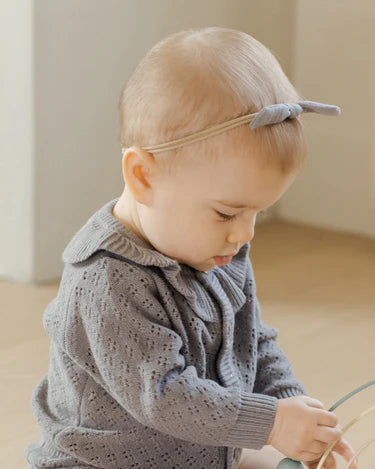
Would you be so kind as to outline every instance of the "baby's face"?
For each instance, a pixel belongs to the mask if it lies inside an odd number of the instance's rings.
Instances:
[[[216,257],[234,254],[247,242],[253,239],[257,214],[273,205],[293,183],[296,173],[284,175],[275,167],[263,169],[257,163],[256,155],[229,156],[225,161],[215,164],[204,159],[193,158],[170,176],[160,176],[153,188],[153,197],[151,206],[140,204],[138,213],[143,232],[147,239],[157,250],[181,263],[184,263],[200,271],[207,271],[218,265],[223,265],[231,260],[220,259]],[[226,204],[243,205],[241,209]]]

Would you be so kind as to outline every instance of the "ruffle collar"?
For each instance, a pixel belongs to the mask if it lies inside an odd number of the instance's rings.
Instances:
[[[73,237],[64,250],[62,256],[63,262],[73,264],[81,262],[87,259],[97,251],[104,250],[113,253],[116,257],[120,257],[145,266],[155,266],[161,268],[167,280],[186,298],[197,313],[204,320],[213,322],[217,320],[212,314],[216,309],[211,296],[204,292],[204,289],[211,291],[213,296],[218,295],[218,290],[221,299],[228,298],[235,313],[239,310],[246,300],[243,290],[246,272],[248,268],[250,243],[246,243],[228,265],[217,266],[207,272],[199,271],[185,264],[181,264],[177,261],[161,253],[145,240],[137,235],[112,215],[112,210],[119,198],[117,197],[107,203],[91,216],[85,224]]]

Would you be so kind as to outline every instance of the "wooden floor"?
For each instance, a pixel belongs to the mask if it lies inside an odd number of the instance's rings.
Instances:
[[[263,321],[279,329],[279,343],[287,354],[299,379],[304,383],[309,395],[322,401],[327,408],[355,388],[375,378],[375,240],[280,222],[270,222],[258,226],[250,254],[253,263]],[[42,326],[43,310],[56,294],[59,282],[35,287],[14,284],[0,280],[0,305],[2,314],[0,367],[1,371],[1,418],[0,445],[2,467],[9,469],[23,469],[27,466],[22,453],[28,444],[40,438],[39,428],[31,415],[30,402],[32,390],[48,368],[48,353],[49,339]],[[371,406],[375,405],[375,385],[354,397],[337,409],[336,413],[342,426]],[[347,434],[348,441],[357,449],[375,437],[375,412],[351,427]],[[360,455],[360,469],[375,469],[375,442]],[[338,469],[346,467],[343,460],[338,457]]]

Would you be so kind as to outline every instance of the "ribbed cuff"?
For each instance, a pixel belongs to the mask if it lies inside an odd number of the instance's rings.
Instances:
[[[254,393],[240,391],[240,406],[238,418],[234,425],[227,435],[227,446],[255,449],[260,449],[265,445],[272,428],[277,408],[277,397]]]
[[[284,388],[286,389],[281,389],[277,394],[277,398],[279,399],[293,397],[303,395],[307,395],[307,393],[303,390],[300,388]]]

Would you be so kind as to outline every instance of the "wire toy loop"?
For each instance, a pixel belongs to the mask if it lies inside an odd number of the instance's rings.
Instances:
[[[328,411],[332,412],[335,409],[356,394],[373,385],[375,385],[375,380],[373,380],[363,385],[362,385],[349,393],[333,405]],[[375,405],[366,410],[356,417],[343,428],[342,434],[344,434],[350,427],[370,413],[375,411]],[[278,464],[277,469],[288,469],[288,467],[292,468],[296,467],[296,463],[300,463],[300,467],[302,467],[302,462],[294,460],[290,458],[285,458]],[[333,443],[329,445],[327,449],[322,456],[316,469],[322,469],[324,463],[336,444],[340,440],[342,435],[333,442]],[[375,441],[374,439],[360,449],[352,459],[347,466],[346,469],[350,469],[350,466],[356,457],[367,447]]]
[[[345,469],[350,469],[350,467],[354,460],[358,458],[359,454],[361,454],[364,449],[365,449],[373,443],[375,442],[375,439],[372,439],[360,448],[351,459],[346,466]]]
[[[370,413],[375,411],[375,406],[373,406],[363,412],[358,416],[356,417],[343,428],[342,434],[343,434],[353,425],[364,417]],[[341,438],[342,437],[338,437],[333,443],[331,443],[323,455],[317,467],[317,469],[322,469],[323,465],[329,454],[332,450],[333,448]]]

